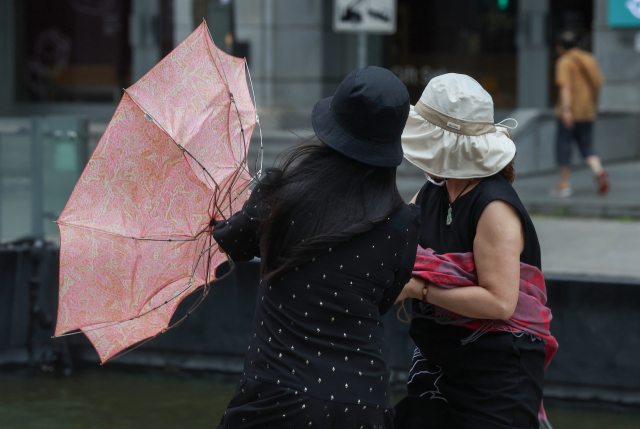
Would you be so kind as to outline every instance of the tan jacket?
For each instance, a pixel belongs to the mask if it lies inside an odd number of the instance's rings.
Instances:
[[[577,47],[569,50],[559,58],[556,64],[556,83],[560,86],[569,86],[571,91],[571,110],[574,121],[579,122],[593,121],[596,117],[597,111],[597,90],[594,95],[593,86],[599,89],[604,82],[604,78],[599,68],[597,61],[591,53],[581,50]],[[560,95],[556,109],[556,115],[560,118],[562,111]],[[585,70],[591,80],[592,84],[588,82],[584,72],[581,69]]]

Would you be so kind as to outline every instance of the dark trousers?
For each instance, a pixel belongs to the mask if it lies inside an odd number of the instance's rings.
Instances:
[[[396,429],[438,429],[442,428],[491,429],[538,428],[538,413],[542,399],[545,351],[542,341],[525,334],[517,336],[507,332],[488,332],[465,346],[460,342],[474,331],[460,326],[440,325],[427,319],[414,319],[410,331],[418,350],[414,357],[408,385],[409,395],[396,405],[396,417],[393,424]]]
[[[558,120],[558,124],[556,144],[556,158],[558,166],[569,166],[571,162],[571,146],[573,141],[575,141],[583,158],[586,158],[595,154],[592,143],[592,136],[593,122],[578,122],[574,123],[574,127],[570,129],[566,128],[561,120]]]

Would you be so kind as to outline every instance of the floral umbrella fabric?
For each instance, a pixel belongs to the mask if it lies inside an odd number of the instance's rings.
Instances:
[[[246,189],[251,179],[247,167],[248,142],[258,118],[245,79],[245,60],[228,55],[215,46],[204,22],[190,36],[140,80],[127,89],[109,125],[84,171],[58,221],[61,237],[59,306],[55,336],[78,330],[82,330],[93,343],[103,363],[130,346],[165,331],[177,306],[185,297],[200,287],[215,280],[214,268],[227,259],[211,238],[212,225],[241,208],[249,193]]]

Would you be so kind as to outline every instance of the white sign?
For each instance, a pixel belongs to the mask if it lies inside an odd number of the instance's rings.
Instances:
[[[639,19],[640,19],[640,0],[628,0],[625,4],[625,5],[629,10],[632,14],[634,16]]]
[[[393,34],[396,30],[396,0],[334,0],[334,14],[333,27],[335,32],[359,32]]]

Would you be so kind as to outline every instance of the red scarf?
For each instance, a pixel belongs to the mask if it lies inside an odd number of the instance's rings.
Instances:
[[[544,276],[541,271],[535,267],[521,263],[520,270],[519,296],[515,312],[508,321],[496,320],[488,321],[463,317],[447,310],[428,304],[424,307],[428,314],[414,314],[414,317],[426,317],[444,323],[461,325],[475,330],[479,333],[487,331],[501,331],[524,332],[543,339],[546,357],[544,366],[545,370],[558,348],[558,343],[550,332],[551,310],[545,306],[547,298]],[[440,287],[451,289],[455,287],[478,286],[478,280],[473,253],[453,253],[441,255],[436,254],[432,249],[418,248],[413,275]],[[546,419],[542,406],[539,417]]]

